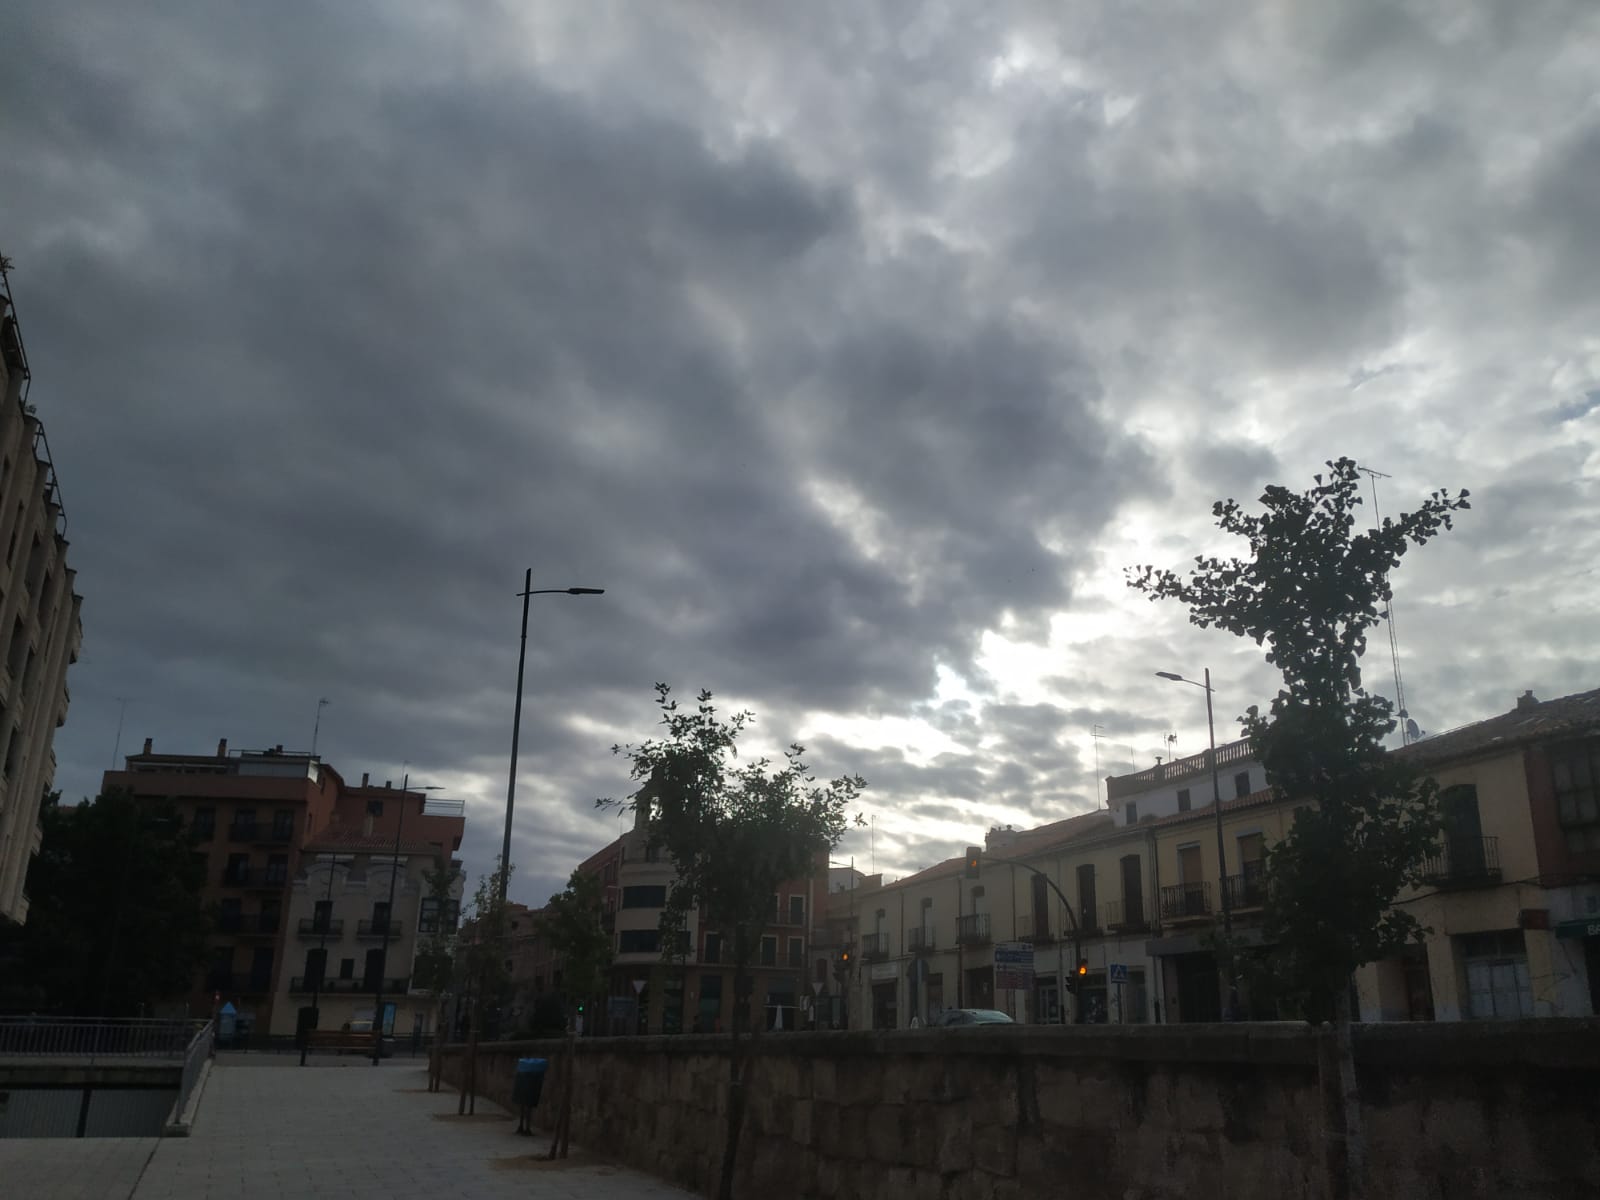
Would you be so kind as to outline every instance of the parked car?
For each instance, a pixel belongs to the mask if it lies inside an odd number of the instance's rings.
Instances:
[[[968,1008],[953,1008],[942,1011],[930,1024],[935,1027],[993,1025],[1014,1024],[1013,1019],[1005,1013],[997,1010]]]

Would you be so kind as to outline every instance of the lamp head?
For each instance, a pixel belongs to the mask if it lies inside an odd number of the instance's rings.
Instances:
[[[1154,674],[1158,677],[1173,681],[1183,681],[1183,677],[1179,674],[1171,672],[1159,671]]]

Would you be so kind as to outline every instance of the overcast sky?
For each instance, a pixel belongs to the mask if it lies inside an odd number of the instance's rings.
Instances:
[[[652,734],[654,681],[754,709],[769,744],[805,741],[818,774],[863,773],[873,830],[851,835],[838,857],[900,875],[947,856],[997,823],[1036,824],[1095,807],[1101,775],[1204,747],[1204,696],[1151,673],[1213,671],[1222,726],[1276,686],[1258,651],[1126,590],[1123,568],[1219,549],[1209,505],[1278,482],[1302,488],[1325,459],[1347,454],[1380,471],[1379,508],[1392,515],[1439,487],[1471,489],[1474,508],[1396,576],[1399,644],[1410,711],[1435,732],[1508,709],[1523,688],[1546,698],[1596,686],[1600,515],[1600,7],[1590,3],[864,3],[148,4],[14,0],[0,9],[0,233],[64,497],[85,631],[56,778],[69,800],[95,791],[121,731],[121,752],[308,745],[322,696],[320,751],[344,773],[440,784],[468,802],[467,867],[477,876],[497,853],[508,769],[522,571],[539,587],[604,586],[605,597],[536,596],[529,631],[513,896],[537,904],[619,825],[592,802],[628,790],[611,744]],[[1380,631],[1368,660],[1368,684],[1392,695],[1393,669]]]

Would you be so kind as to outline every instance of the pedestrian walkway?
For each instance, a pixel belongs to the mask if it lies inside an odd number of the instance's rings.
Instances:
[[[411,1063],[322,1058],[301,1069],[292,1056],[261,1056],[245,1062],[218,1063],[209,1074],[190,1138],[162,1139],[0,1139],[0,1193],[30,1200],[253,1200],[330,1197],[364,1200],[402,1196],[462,1196],[481,1200],[650,1200],[693,1195],[637,1172],[588,1157],[575,1144],[565,1162],[543,1162],[549,1136],[517,1137],[514,1118],[480,1097],[476,1117],[458,1117],[455,1093],[428,1094],[425,1069]]]

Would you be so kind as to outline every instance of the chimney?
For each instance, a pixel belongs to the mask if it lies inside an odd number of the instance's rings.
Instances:
[[[1525,711],[1538,707],[1540,703],[1530,688],[1521,695],[1518,698],[1516,707],[1518,711]]]
[[[148,737],[144,740],[143,751],[144,756],[152,754],[153,739]]]
[[[227,747],[228,743],[226,737],[219,740],[216,755],[220,760],[227,757]]]
[[[361,783],[361,788],[367,788],[369,781],[370,772],[363,772]]]
[[[386,780],[384,784],[384,790],[392,790],[392,780]]]

